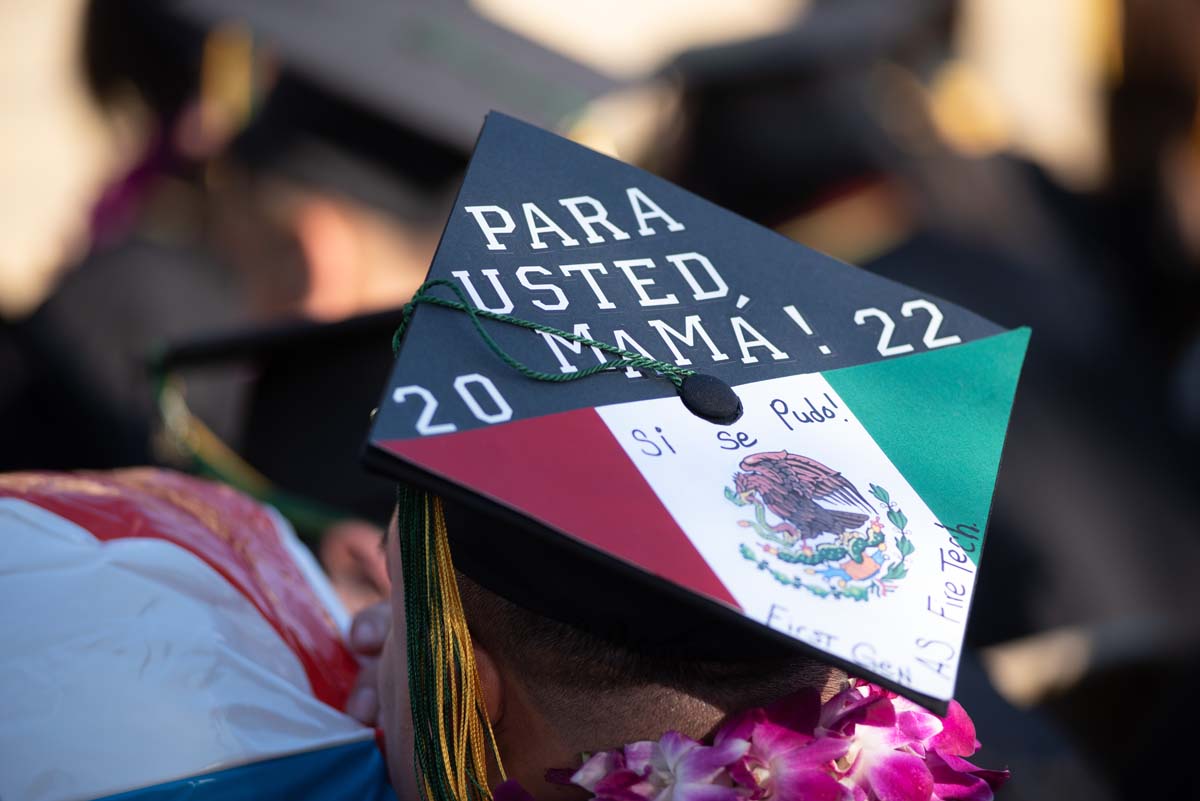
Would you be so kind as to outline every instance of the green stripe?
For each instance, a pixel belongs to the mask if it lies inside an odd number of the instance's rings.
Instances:
[[[952,529],[963,524],[965,536],[955,537],[976,564],[988,515],[1018,378],[1030,335],[1026,327],[970,343],[870,364],[830,371],[823,374],[905,478],[943,524]],[[980,539],[974,543],[968,538],[972,532],[964,526],[974,526]]]

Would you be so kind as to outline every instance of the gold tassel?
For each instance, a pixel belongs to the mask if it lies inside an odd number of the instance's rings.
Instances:
[[[417,744],[417,762],[426,798],[432,801],[467,801],[492,798],[487,779],[489,753],[495,761],[502,780],[506,778],[480,687],[471,639],[458,590],[441,500],[410,489],[401,499],[419,505],[421,514],[415,519],[401,511],[401,518],[422,529],[402,558],[414,558],[415,564],[405,564],[407,614],[409,621],[409,656],[410,682],[416,737],[427,736],[435,742],[436,754]],[[429,649],[426,654],[413,653],[413,648],[423,646]],[[401,531],[402,545],[407,532]]]

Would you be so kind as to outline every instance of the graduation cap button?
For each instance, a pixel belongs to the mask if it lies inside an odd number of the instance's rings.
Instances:
[[[725,381],[710,375],[695,373],[684,378],[679,391],[680,397],[686,408],[696,415],[719,425],[728,425],[737,421],[743,415],[742,401]]]

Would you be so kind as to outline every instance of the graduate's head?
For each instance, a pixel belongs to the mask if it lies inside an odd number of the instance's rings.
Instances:
[[[826,698],[844,684],[846,674],[820,661],[794,651],[743,651],[745,642],[719,642],[730,630],[715,626],[711,642],[701,642],[703,627],[678,637],[664,630],[661,648],[646,639],[645,621],[618,621],[601,633],[516,604],[505,595],[543,599],[542,609],[560,603],[561,581],[548,577],[543,586],[529,586],[528,575],[489,582],[505,593],[495,592],[456,568],[451,572],[467,629],[479,688],[500,758],[488,757],[488,779],[493,785],[500,780],[499,764],[537,798],[571,797],[579,792],[544,782],[543,774],[548,768],[577,767],[580,754],[656,737],[671,729],[699,739],[707,735],[731,712],[766,704],[806,688],[818,688]],[[389,771],[401,797],[416,797],[422,782],[414,761],[414,712],[409,681],[409,616],[400,533],[395,517],[388,531],[386,546],[392,582],[393,627],[385,648],[380,675],[381,722],[385,730]],[[463,540],[479,537],[506,538],[516,533],[508,525],[450,507],[449,526],[475,530]],[[585,596],[596,588],[587,576],[579,576],[585,604],[603,612],[610,599],[602,595]],[[643,617],[656,618],[663,614],[652,595],[644,597]],[[567,604],[562,617],[572,618],[578,604]],[[462,559],[472,572],[481,568],[477,560]],[[561,572],[569,574],[580,566],[566,563]],[[636,586],[624,585],[624,592],[640,593]],[[505,565],[495,563],[493,573],[505,571]],[[660,625],[674,626],[667,613]],[[425,724],[418,709],[416,726]]]
[[[234,142],[217,186],[217,221],[222,246],[245,284],[252,306],[265,316],[303,316],[325,320],[401,305],[422,282],[465,159],[460,151],[413,132],[381,113],[327,91],[302,77],[285,72],[249,127]]]

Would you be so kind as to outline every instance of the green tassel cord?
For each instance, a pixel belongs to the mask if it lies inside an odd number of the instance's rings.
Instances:
[[[687,377],[695,374],[694,370],[683,368],[605,343],[539,323],[478,308],[470,304],[459,285],[447,280],[435,279],[424,283],[404,309],[401,323],[393,338],[393,351],[398,353],[401,341],[417,305],[426,304],[439,306],[466,313],[486,346],[507,365],[526,377],[545,382],[562,383],[582,379],[604,372],[609,372],[629,367],[654,370],[679,388]],[[509,355],[482,326],[481,318],[493,320],[548,334],[614,355],[615,359],[570,373],[551,373],[532,369]],[[428,294],[428,290],[440,286],[448,287],[457,297],[457,302]]]
[[[487,778],[489,756],[494,760],[502,781],[505,776],[478,680],[472,645],[460,598],[440,499],[420,490],[401,485],[398,495],[398,533],[404,584],[409,687],[414,728],[415,764],[427,801],[487,801],[492,798]]]

